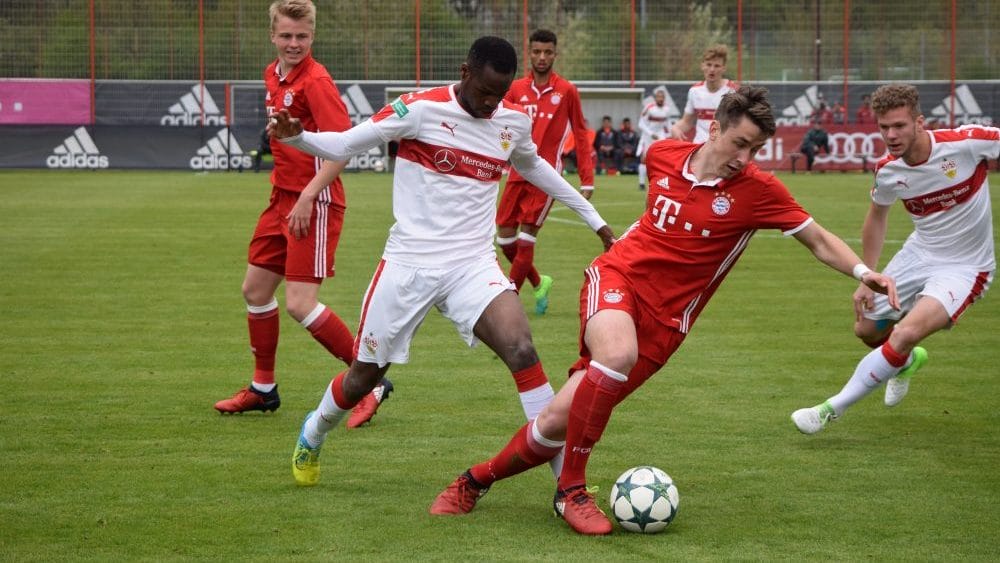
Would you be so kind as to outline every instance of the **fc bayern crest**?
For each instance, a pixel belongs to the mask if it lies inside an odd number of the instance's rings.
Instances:
[[[732,202],[728,194],[720,194],[712,202],[712,210],[716,215],[723,216],[729,213],[732,206]]]
[[[616,304],[621,303],[624,297],[621,291],[617,289],[613,289],[606,291],[603,295],[603,300],[610,304]]]
[[[558,105],[561,101],[561,96],[557,93],[556,93],[551,96],[551,103],[554,105]]]
[[[284,107],[288,107],[292,105],[294,93],[290,90],[285,93],[283,100]]]

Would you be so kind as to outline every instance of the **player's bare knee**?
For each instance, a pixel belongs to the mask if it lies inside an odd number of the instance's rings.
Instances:
[[[890,344],[898,353],[908,353],[915,346],[919,343],[923,335],[916,329],[904,323],[896,326],[893,331],[889,339]]]
[[[550,403],[538,416],[535,423],[537,429],[541,435],[550,440],[557,441],[561,441],[565,439],[568,416],[568,410],[561,408],[553,403]]]
[[[614,348],[602,351],[599,359],[595,352],[594,359],[604,366],[623,374],[628,374],[635,365],[638,359],[638,354],[636,349],[632,348]]]
[[[503,359],[513,371],[517,371],[528,368],[539,362],[537,351],[531,339],[530,334],[526,334],[513,339],[507,349],[506,355]]]

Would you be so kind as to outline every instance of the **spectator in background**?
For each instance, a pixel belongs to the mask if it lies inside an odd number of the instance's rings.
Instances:
[[[833,122],[838,125],[846,123],[846,110],[844,106],[839,99],[833,105],[832,110],[833,118]]]
[[[862,96],[861,104],[856,113],[856,123],[860,125],[870,125],[875,123],[874,115],[870,105],[870,95],[866,94]]]
[[[638,164],[637,155],[637,149],[639,138],[638,133],[632,128],[631,119],[626,117],[622,121],[621,128],[618,132],[618,136],[621,150],[620,170],[624,173],[636,173]]]
[[[621,155],[620,142],[617,131],[613,128],[612,121],[610,116],[603,116],[601,129],[596,132],[593,145],[596,152],[596,170],[598,174],[602,173],[609,173],[612,168],[616,171],[621,170]]]
[[[818,119],[814,119],[811,128],[807,132],[800,146],[799,151],[805,156],[807,173],[812,171],[812,167],[817,153],[821,148],[828,155],[830,151],[828,133],[824,128],[822,123]]]
[[[834,119],[833,111],[827,105],[825,101],[820,100],[810,117],[810,121],[819,121],[822,125],[827,126],[832,124]]]

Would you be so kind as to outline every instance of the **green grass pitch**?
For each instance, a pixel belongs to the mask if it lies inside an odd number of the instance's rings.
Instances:
[[[634,464],[658,465],[673,477],[681,494],[679,515],[664,534],[644,537],[618,531],[606,538],[579,538],[551,515],[552,477],[547,466],[496,485],[470,516],[428,516],[429,503],[460,471],[496,451],[523,420],[510,375],[486,347],[467,349],[443,317],[432,311],[414,342],[411,363],[390,370],[397,391],[367,429],[333,432],[323,452],[323,481],[313,489],[296,488],[289,471],[291,452],[303,414],[314,406],[338,365],[283,311],[277,373],[284,406],[271,415],[218,416],[211,405],[248,382],[251,365],[241,288],[248,238],[269,193],[267,175],[247,173],[0,171],[0,476],[0,561],[79,560],[532,560],[997,560],[1000,556],[1000,376],[1000,300],[990,294],[970,310],[956,329],[927,340],[931,358],[900,407],[885,409],[878,390],[821,435],[803,436],[794,429],[788,414],[837,392],[866,348],[852,336],[851,280],[822,266],[800,245],[773,232],[760,232],[670,364],[616,411],[588,469],[602,507],[615,477]],[[549,314],[535,318],[530,294],[523,297],[544,366],[557,387],[576,356],[577,305],[583,270],[600,243],[566,208],[557,207],[541,233],[536,264],[556,279]],[[349,209],[337,260],[337,276],[322,287],[321,299],[353,324],[391,223],[390,174],[347,174]],[[782,177],[816,219],[857,248],[871,176],[834,173]],[[594,203],[619,234],[640,214],[644,198],[630,177],[599,177]],[[886,256],[895,251],[911,227],[899,208],[892,214]]]

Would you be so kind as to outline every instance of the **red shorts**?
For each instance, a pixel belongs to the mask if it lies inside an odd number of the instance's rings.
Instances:
[[[299,193],[273,187],[269,205],[261,214],[249,246],[248,263],[276,273],[291,281],[314,283],[321,283],[322,279],[333,276],[335,272],[335,252],[343,224],[345,210],[341,207],[317,200],[314,205],[308,233],[303,239],[296,239],[289,231],[287,218],[298,199]]]
[[[544,222],[554,201],[552,197],[528,182],[523,180],[508,180],[505,186],[498,205],[496,224],[503,227],[513,227],[530,224],[540,228]]]
[[[632,317],[636,327],[638,350],[638,360],[628,375],[628,380],[617,400],[619,402],[631,393],[663,367],[684,341],[686,334],[662,323],[637,299],[627,278],[617,271],[608,267],[592,264],[585,272],[585,282],[581,291],[580,306],[580,328],[579,341],[581,358],[570,368],[570,373],[587,368],[590,360],[590,353],[585,344],[584,337],[588,320],[599,311],[609,309],[624,311]]]

